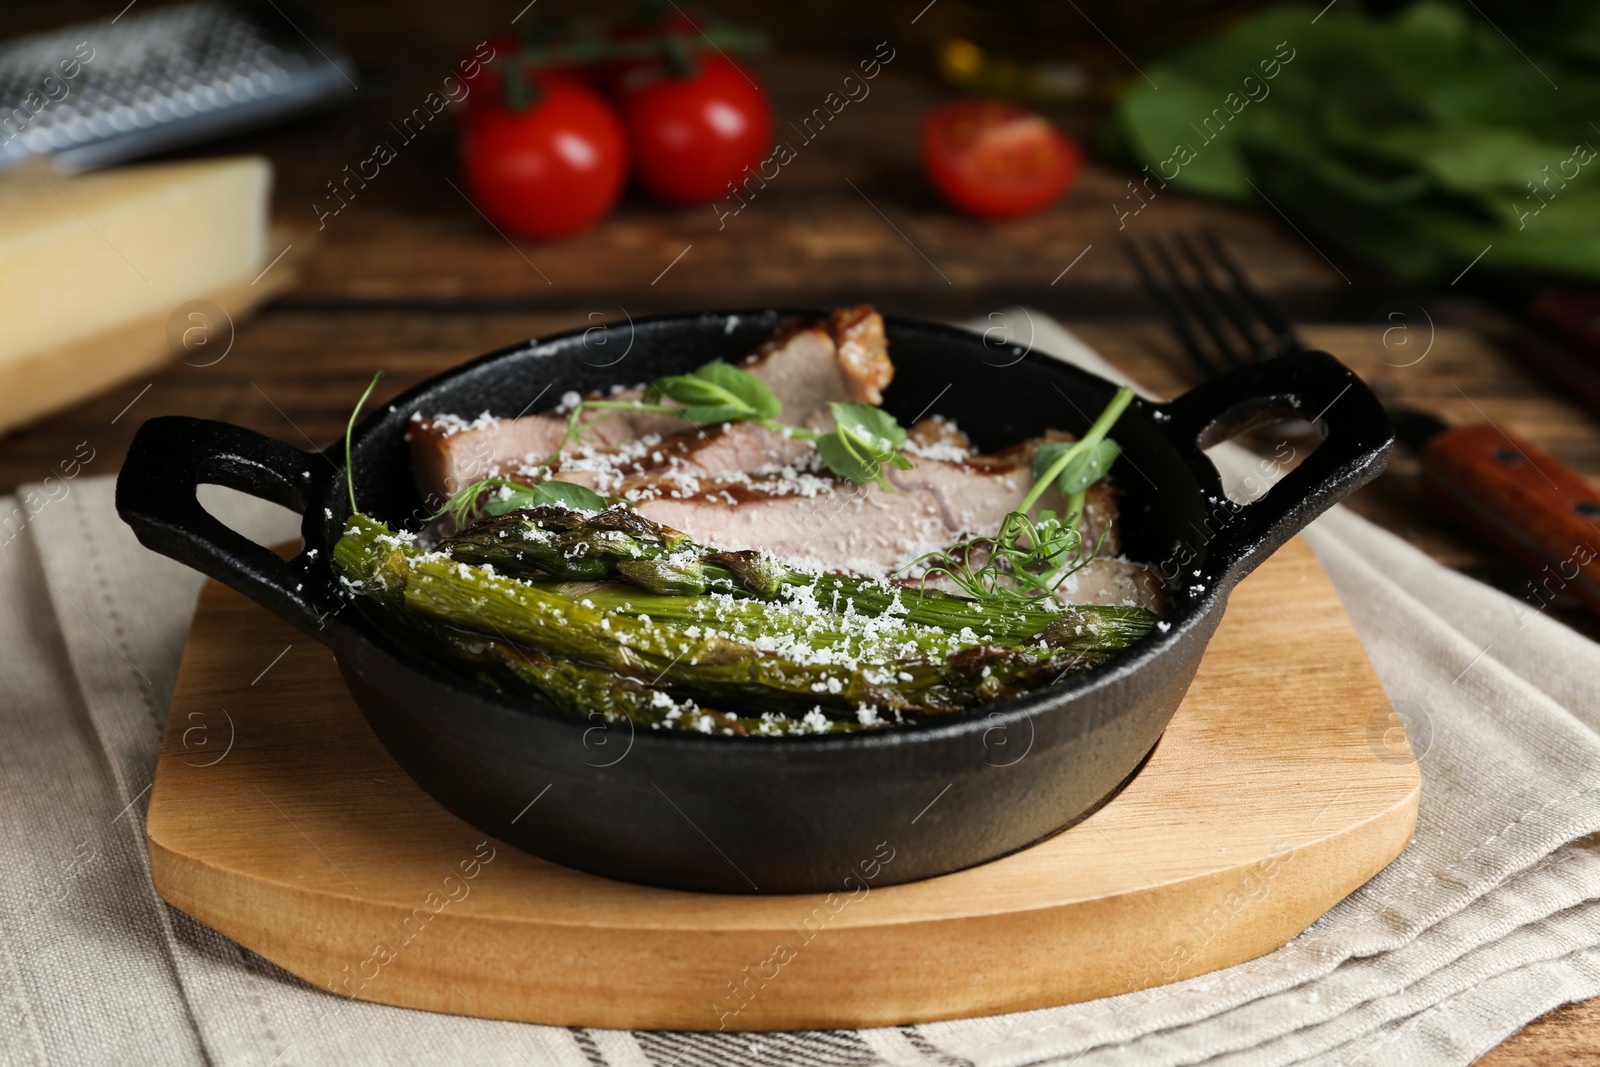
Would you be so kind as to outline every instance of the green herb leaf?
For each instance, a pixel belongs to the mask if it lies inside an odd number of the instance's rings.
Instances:
[[[694,376],[719,386],[748,407],[756,418],[774,418],[781,412],[782,404],[764,381],[749,372],[726,363],[714,362],[700,367],[694,372]]]
[[[490,477],[467,486],[448,501],[432,518],[450,515],[458,528],[466,528],[483,516],[500,516],[516,510],[545,505],[557,505],[581,511],[599,511],[609,506],[604,497],[581,485],[555,480],[528,485],[497,477]]]
[[[1107,473],[1120,455],[1120,448],[1113,439],[1106,438],[1086,448],[1082,442],[1046,442],[1036,449],[1032,462],[1032,471],[1035,478],[1042,478],[1063,455],[1076,451],[1056,479],[1055,486],[1063,493],[1069,495],[1085,491]]]
[[[744,421],[752,418],[748,408],[741,405],[729,404],[719,405],[693,405],[679,409],[684,418],[698,426],[740,421]]]
[[[909,470],[913,464],[897,451],[906,442],[906,432],[886,411],[866,404],[833,402],[829,406],[836,423],[835,431],[817,437],[818,453],[833,474],[857,484],[874,482],[889,487],[881,469],[886,465]]]
[[[859,453],[839,433],[833,432],[819,437],[816,442],[819,455],[832,473],[853,483],[860,485],[875,481],[885,485],[881,470],[881,461],[873,459],[870,455]]]
[[[646,399],[651,402],[664,397],[679,405],[685,418],[697,424],[703,424],[775,417],[781,410],[781,403],[763,381],[748,372],[724,363],[709,363],[689,374],[665,376],[652,383]]]
[[[449,515],[457,527],[464,528],[481,515],[479,501],[485,491],[493,489],[507,489],[513,492],[524,492],[528,487],[497,477],[490,477],[471,484],[460,490],[446,502],[430,517],[433,521]]]
[[[535,506],[541,502],[534,487],[512,486],[507,485],[498,491],[491,491],[479,508],[474,501],[474,505],[483,515],[498,516],[516,510]]]
[[[839,430],[847,432],[857,440],[880,442],[883,449],[896,450],[904,446],[907,439],[906,432],[889,413],[879,407],[857,402],[830,402],[829,407]]]
[[[492,491],[482,505],[481,511],[488,516],[499,516],[513,511],[545,505],[559,505],[573,510],[590,511],[603,510],[607,505],[606,499],[584,486],[559,480],[550,480],[530,487],[507,483],[499,487],[499,492]]]
[[[1032,476],[1036,479],[1042,478],[1062,455],[1074,448],[1078,442],[1074,441],[1050,441],[1039,444],[1034,452],[1031,463]]]
[[[653,403],[663,398],[672,400],[681,405],[706,405],[735,402],[736,398],[713,384],[693,375],[670,375],[655,379],[647,392],[644,402]]]
[[[553,480],[540,483],[532,489],[537,504],[553,504],[567,507],[574,510],[591,511],[603,510],[608,506],[605,498],[587,487],[566,481]]]

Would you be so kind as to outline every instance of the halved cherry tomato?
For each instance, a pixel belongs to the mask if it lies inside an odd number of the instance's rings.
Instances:
[[[973,98],[953,101],[934,108],[925,118],[921,130],[921,149],[925,169],[936,192],[952,207],[980,218],[1007,218],[1037,212],[1055,201],[1075,180],[1082,164],[1082,153],[1077,144],[1060,133],[1047,119],[1005,101]]]
[[[671,73],[664,65],[630,69],[617,85],[618,103],[627,131],[636,176],[647,190],[669,203],[684,205],[710,201],[727,194],[727,184],[739,180],[746,167],[754,167],[768,151],[772,130],[772,110],[766,94],[742,66],[714,52],[694,56],[696,71],[686,76]]]
[[[612,108],[592,90],[558,76],[540,80],[539,96],[531,107],[516,113],[486,95],[460,128],[461,165],[469,194],[490,219],[514,234],[541,239],[563,236],[585,228],[606,213],[619,197],[628,171],[624,129]]]

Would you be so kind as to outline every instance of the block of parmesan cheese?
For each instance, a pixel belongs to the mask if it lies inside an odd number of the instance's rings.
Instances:
[[[91,394],[171,356],[165,341],[165,320],[184,302],[247,284],[265,265],[270,163],[255,156],[119,168],[69,177],[40,171],[0,179],[0,292],[5,292],[6,326],[0,333],[0,431]],[[94,340],[116,338],[118,350],[97,351]]]

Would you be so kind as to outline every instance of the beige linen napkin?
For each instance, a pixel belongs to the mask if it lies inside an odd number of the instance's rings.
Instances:
[[[1383,683],[1422,752],[1423,792],[1417,837],[1404,855],[1288,946],[1256,961],[1171,986],[1062,1008],[957,1022],[855,1031],[702,1035],[570,1029],[484,1021],[334,1000],[161,903],[150,888],[141,814],[199,576],[142,549],[114,515],[111,480],[81,478],[35,509],[0,500],[0,797],[0,1062],[259,1065],[471,1063],[715,1067],[725,1064],[954,1065],[1109,1064],[1465,1064],[1529,1020],[1562,1003],[1600,993],[1600,648],[1524,605],[1443,568],[1349,512],[1332,512],[1307,534],[1350,611]],[[296,523],[282,509],[209,488],[204,499],[223,520],[265,544],[293,537]],[[1111,374],[1078,340],[1035,311],[1033,347]],[[1239,469],[1239,449],[1214,451],[1223,469]]]

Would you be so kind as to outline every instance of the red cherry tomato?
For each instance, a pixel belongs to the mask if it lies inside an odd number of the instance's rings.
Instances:
[[[710,201],[727,194],[727,185],[741,177],[746,167],[753,167],[766,155],[772,132],[772,109],[765,93],[741,66],[717,54],[695,56],[697,70],[687,78],[658,67],[630,71],[618,88],[618,102],[627,131],[636,176],[646,189],[668,203],[685,205]]]
[[[952,207],[980,218],[1006,218],[1037,212],[1055,201],[1075,180],[1082,163],[1082,151],[1046,119],[1007,102],[985,99],[963,99],[937,106],[926,116],[921,129],[921,147],[924,166],[935,191]]]
[[[513,234],[540,239],[563,236],[581,230],[605,214],[618,198],[626,177],[627,159],[624,131],[612,108],[593,91],[560,78],[540,86],[540,94],[533,106],[519,113],[486,98],[460,130],[461,165],[469,194],[489,218]]]

